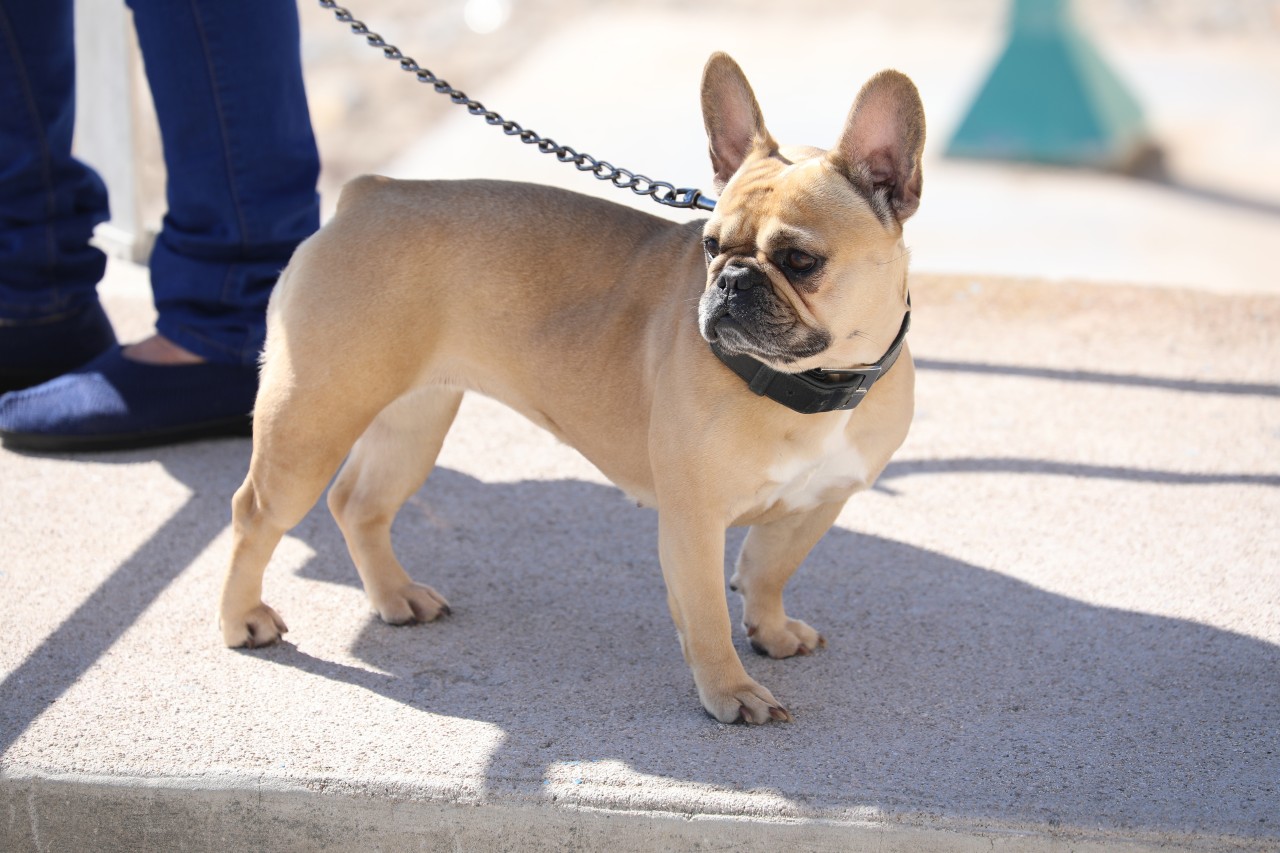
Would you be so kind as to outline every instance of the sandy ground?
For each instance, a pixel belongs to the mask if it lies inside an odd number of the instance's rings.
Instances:
[[[679,186],[709,185],[696,91],[701,65],[712,50],[730,50],[747,69],[777,137],[828,146],[860,82],[881,67],[897,67],[912,75],[924,96],[931,134],[926,150],[927,197],[910,233],[916,270],[1193,287],[1230,292],[1280,292],[1270,247],[1280,242],[1280,7],[1276,0],[1178,0],[1078,0],[1075,15],[1141,103],[1166,169],[1148,178],[946,158],[946,145],[1004,44],[1007,6],[1002,0],[869,0],[855,4],[800,0],[782,8],[757,0],[639,3],[616,0],[453,0],[425,5],[409,0],[357,3],[351,11],[420,63],[507,117],[603,159]],[[343,182],[370,171],[405,177],[497,177],[559,184],[583,192],[621,196],[501,135],[404,74],[316,3],[301,0],[304,68],[323,165],[320,186],[325,214],[332,212]],[[163,166],[139,73],[142,217],[154,230],[163,214]],[[506,24],[485,35],[468,28],[468,7],[506,7]]]
[[[1280,83],[1280,40],[1266,4],[1079,4],[1079,16],[1114,67],[1143,103],[1153,138],[1163,151],[1167,171],[1160,181],[1085,171],[947,158],[946,145],[1004,42],[1004,5],[996,2],[793,3],[784,11],[759,3],[517,3],[510,24],[490,36],[465,30],[461,3],[442,5],[426,20],[384,4],[368,7],[369,22],[427,66],[510,118],[598,157],[679,186],[709,186],[697,90],[701,66],[712,49],[727,49],[744,64],[775,137],[829,146],[861,81],[884,66],[909,72],[921,90],[929,120],[925,202],[908,232],[914,268],[921,271],[1183,286],[1231,292],[1280,292],[1270,248],[1280,242]],[[336,23],[304,7],[309,77],[324,165],[325,208],[332,209],[341,181],[363,170],[414,178],[496,177],[554,184],[651,208],[520,145],[412,81]]]

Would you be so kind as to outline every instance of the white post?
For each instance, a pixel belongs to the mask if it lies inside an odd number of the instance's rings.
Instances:
[[[111,220],[96,229],[94,242],[109,255],[139,263],[147,261],[155,235],[154,226],[146,222],[145,214],[157,201],[143,166],[146,123],[139,118],[149,114],[149,103],[140,103],[136,38],[123,0],[75,0],[75,32],[77,63],[76,128],[73,147],[76,156],[93,166],[106,182],[110,198]]]

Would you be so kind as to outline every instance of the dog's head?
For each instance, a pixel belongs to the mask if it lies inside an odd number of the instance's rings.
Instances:
[[[818,367],[835,368],[873,363],[883,355],[899,329],[906,306],[906,250],[902,240],[902,223],[917,210],[922,186],[920,161],[925,135],[923,108],[915,86],[897,71],[882,71],[866,83],[857,97],[837,143],[831,150],[778,145],[765,127],[754,93],[738,65],[727,54],[713,54],[703,73],[702,103],[719,201],[703,232],[709,278],[698,309],[701,334],[730,352],[744,353],[787,373]]]

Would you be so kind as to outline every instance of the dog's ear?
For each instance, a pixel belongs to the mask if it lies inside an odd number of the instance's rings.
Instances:
[[[717,52],[710,57],[704,69],[701,94],[702,106],[717,191],[722,191],[729,180],[757,146],[772,152],[777,146],[765,127],[760,109],[750,85],[737,63],[725,53]]]
[[[864,191],[882,216],[891,215],[901,224],[918,209],[922,188],[921,156],[925,140],[925,120],[923,106],[916,87],[908,77],[897,71],[885,70],[872,77],[860,91],[850,112],[840,139],[828,157]]]

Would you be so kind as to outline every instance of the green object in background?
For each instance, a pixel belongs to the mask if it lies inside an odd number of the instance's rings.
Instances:
[[[1152,148],[1139,104],[1072,21],[1065,0],[1014,0],[1010,39],[948,147],[948,156],[1013,160],[1123,170],[1133,170]]]

